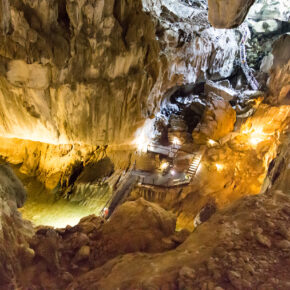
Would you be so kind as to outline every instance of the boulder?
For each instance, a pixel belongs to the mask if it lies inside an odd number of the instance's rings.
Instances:
[[[162,251],[162,244],[159,242],[164,238],[168,237],[176,233],[175,232],[176,218],[174,214],[168,212],[157,205],[144,200],[143,198],[137,199],[139,200],[127,202],[117,208],[111,217],[109,222],[103,225],[103,244],[110,242],[109,252],[120,252],[118,253],[127,252],[143,251],[150,252],[155,252]]]
[[[211,93],[209,97],[208,106],[205,111],[201,122],[195,129],[192,134],[194,141],[199,144],[205,144],[209,139],[218,140],[225,136],[229,133],[234,129],[234,125],[236,121],[236,112],[231,106],[228,101],[226,101],[221,97]]]
[[[244,20],[251,6],[254,4],[255,0],[230,0],[232,1],[224,0],[208,0],[209,12],[209,20],[212,25],[217,28],[233,28],[239,26]]]
[[[209,93],[213,93],[217,95],[222,97],[224,100],[229,101],[238,96],[238,92],[233,89],[229,87],[224,86],[220,83],[216,83],[212,81],[207,81],[205,85],[205,92],[208,96]]]

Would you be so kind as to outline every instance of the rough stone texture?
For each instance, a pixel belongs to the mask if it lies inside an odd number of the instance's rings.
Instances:
[[[268,69],[265,65],[266,56],[269,62],[273,62],[271,52],[273,43],[282,35],[290,32],[290,15],[289,4],[287,0],[278,1],[264,0],[256,0],[249,12],[245,22],[249,27],[251,32],[251,36],[248,40],[247,51],[247,61],[249,66],[257,71],[261,68],[264,72],[268,73]],[[263,58],[265,58],[263,66],[261,66]],[[263,83],[260,79],[260,85]]]
[[[20,275],[18,282],[25,287],[35,285],[45,288],[54,288],[63,287],[73,280],[72,276],[77,276],[105,263],[112,258],[129,253],[135,252],[154,253],[162,252],[175,248],[185,240],[189,234],[187,231],[175,232],[175,227],[176,217],[158,206],[150,203],[140,198],[139,200],[125,203],[116,210],[109,221],[106,222],[103,218],[97,217],[93,215],[83,218],[77,226],[55,230],[49,227],[37,227],[36,233],[30,241],[30,245],[35,252],[35,258],[31,263],[29,268]]]
[[[289,3],[288,0],[273,1],[271,0],[256,0],[254,4],[251,8],[248,15],[250,18],[258,20],[274,20],[289,21],[290,19]],[[264,29],[267,29],[267,26],[265,26]]]
[[[18,139],[9,139],[0,137],[0,156],[11,164],[18,165],[21,173],[31,177],[36,176],[38,180],[44,184],[46,188],[53,189],[59,184],[65,187],[71,184],[70,178],[79,166],[81,168],[74,178],[77,178],[84,166],[87,166],[86,171],[94,171],[88,181],[92,182],[101,177],[109,176],[115,167],[116,171],[126,169],[131,162],[131,155],[134,150],[127,145],[126,150],[120,146],[114,148],[102,146],[95,146],[75,144],[67,144],[57,145]],[[106,169],[105,164],[99,164],[102,168],[100,174],[97,163],[105,158],[112,164],[110,169]],[[83,174],[88,175],[85,171]]]
[[[126,255],[121,258],[114,259],[102,266],[77,278],[68,288],[72,289],[145,289],[149,287],[154,289],[273,289],[281,287],[285,289],[289,288],[289,273],[288,268],[290,264],[288,247],[289,235],[288,225],[289,221],[289,196],[277,191],[271,194],[246,197],[220,213],[214,214],[208,222],[202,225],[180,246],[175,250],[156,255],[137,253]]]
[[[0,135],[53,143],[81,142],[94,145],[99,144],[125,143],[131,141],[135,130],[143,124],[144,119],[157,110],[163,95],[167,90],[178,85],[194,82],[199,79],[224,77],[231,74],[237,46],[233,31],[218,31],[210,27],[207,21],[206,5],[192,7],[181,1],[132,0],[128,1],[101,0],[95,1],[36,1],[22,0],[12,1],[6,0],[1,2],[0,89],[1,110],[0,125]]]
[[[136,187],[131,194],[132,198],[142,197],[149,201],[157,203],[163,207],[176,213],[178,217],[177,222],[177,227],[192,230],[194,227],[193,221],[204,206],[213,201],[217,204],[217,208],[224,208],[244,196],[257,194],[261,191],[269,166],[271,170],[271,178],[276,180],[283,172],[287,172],[288,158],[280,154],[281,149],[279,143],[283,142],[286,152],[288,147],[287,137],[285,131],[289,123],[290,111],[289,106],[272,107],[261,103],[258,109],[253,116],[246,120],[240,130],[229,134],[228,135],[212,145],[208,144],[203,156],[201,163],[196,175],[188,186],[166,189],[155,187]],[[180,152],[174,162],[176,168],[184,171],[188,166],[185,161],[192,160],[187,157],[187,152]],[[279,188],[285,192],[289,191],[289,183],[287,180],[287,175],[284,174],[283,187]],[[191,144],[191,150],[198,150],[198,148],[194,149]],[[273,170],[273,163],[277,169]],[[182,150],[186,150],[183,145]]]
[[[272,97],[270,101],[278,103],[290,104],[290,49],[289,51],[290,43],[290,34],[285,34],[278,39],[273,45],[273,49],[272,53],[274,57],[272,67],[270,71],[270,77],[268,83],[269,90]]]
[[[5,290],[6,283],[11,283],[17,275],[18,278],[23,269],[27,264],[31,262],[34,256],[34,252],[29,246],[27,240],[33,234],[32,227],[30,223],[22,220],[20,213],[17,211],[17,207],[21,207],[25,201],[26,193],[20,182],[8,166],[1,164],[0,167],[0,258],[0,288]]]
[[[215,27],[220,28],[233,28],[239,26],[244,20],[250,8],[256,0],[208,0],[209,12],[209,20],[211,24]]]
[[[196,128],[193,133],[193,138],[198,144],[202,144],[206,143],[209,139],[218,140],[226,135],[233,130],[236,119],[236,112],[227,101],[223,98],[218,96],[213,93],[210,93],[207,108],[206,108],[201,122]]]
[[[217,95],[222,97],[224,100],[229,101],[238,96],[238,92],[233,89],[230,87],[226,87],[222,85],[211,81],[207,81],[205,85],[205,94],[207,94],[207,95],[211,92]]]

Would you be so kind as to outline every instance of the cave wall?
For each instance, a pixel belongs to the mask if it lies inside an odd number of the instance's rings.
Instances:
[[[17,139],[12,138],[10,139],[0,137],[0,155],[7,163],[12,164],[19,172],[25,176],[35,177],[39,181],[48,189],[51,190],[55,188],[59,185],[64,188],[73,184],[72,179],[76,180],[83,171],[91,171],[91,180],[86,181],[86,183],[96,181],[102,177],[107,177],[111,175],[113,171],[116,171],[116,175],[121,174],[122,171],[128,169],[133,163],[136,157],[134,148],[119,146],[95,146],[75,144],[67,144],[57,145],[27,140]],[[99,162],[106,159],[111,165],[112,169],[108,170],[102,165],[100,175],[96,167]]]
[[[270,93],[270,97],[269,99],[272,103],[285,104],[290,104],[290,52],[289,48],[290,44],[290,34],[283,34],[279,39],[274,42],[272,51],[273,59],[273,63],[270,70],[270,76],[268,81],[268,85]]]
[[[81,142],[94,145],[130,142],[136,129],[142,125],[145,118],[151,115],[158,109],[161,98],[168,89],[175,86],[193,82],[199,79],[226,77],[232,72],[237,46],[233,31],[218,31],[210,27],[207,18],[206,5],[196,8],[179,1],[155,1],[151,0],[125,1],[104,0],[92,1],[52,1],[6,0],[0,3],[1,30],[0,53],[0,135],[6,137],[14,137],[49,143],[64,143]]]
[[[12,170],[7,165],[0,164],[0,242],[0,289],[7,289],[4,285],[13,283],[15,276],[19,276],[24,267],[33,259],[34,255],[33,250],[29,248],[28,239],[32,236],[33,232],[31,223],[22,219],[20,214],[17,209],[23,205],[26,198],[26,193],[21,183],[14,174]]]

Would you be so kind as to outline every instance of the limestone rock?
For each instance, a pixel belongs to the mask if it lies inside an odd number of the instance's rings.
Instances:
[[[21,216],[17,210],[17,208],[22,206],[26,198],[26,193],[22,185],[11,169],[6,165],[1,164],[0,167],[0,258],[0,288],[5,289],[13,288],[13,281],[15,281],[16,277],[20,275],[21,271],[30,264],[34,256],[34,251],[29,246],[28,241],[33,233],[32,225],[28,222],[22,220]]]
[[[149,281],[157,290],[178,281],[178,288],[199,289],[226,289],[230,287],[237,289],[264,289],[259,281],[264,281],[268,288],[277,288],[277,280],[280,286],[288,282],[289,276],[288,269],[289,261],[287,252],[275,247],[265,248],[265,243],[256,243],[256,235],[248,236],[249,230],[259,226],[257,231],[260,236],[263,231],[263,242],[266,236],[272,239],[277,239],[276,230],[279,224],[287,225],[289,217],[282,221],[279,213],[285,203],[289,203],[289,196],[285,194],[275,195],[270,194],[245,197],[221,212],[217,212],[208,222],[202,225],[186,239],[184,243],[174,250],[157,255],[145,255],[138,252],[113,259],[105,265],[97,268],[81,276],[71,283],[69,287],[112,289],[117,287],[132,288],[138,288],[142,281]],[[263,221],[271,221],[277,226],[270,230]],[[275,279],[273,279],[273,269],[280,269],[275,274]],[[256,214],[249,216],[249,209]],[[205,280],[210,282],[205,284]],[[268,217],[265,213],[269,213]]]
[[[176,217],[172,214],[159,207],[158,205],[152,204],[141,198],[136,201],[127,202],[117,208],[110,219],[109,223],[104,224],[102,232],[104,239],[104,243],[107,239],[111,244],[111,250],[121,252],[132,252],[137,250],[142,251],[157,252],[162,250],[162,246],[160,243],[160,239],[170,236],[175,233],[175,229]],[[119,235],[121,231],[123,235]]]
[[[278,39],[273,45],[273,49],[272,53],[274,58],[273,61],[273,65],[270,71],[270,76],[268,84],[273,102],[289,104],[290,102],[290,54],[289,50],[290,42],[290,38],[289,34],[285,34]]]
[[[211,24],[215,27],[220,28],[231,28],[239,26],[244,20],[250,8],[254,3],[255,0],[234,0],[230,2],[225,0],[208,0],[209,10],[209,20]]]
[[[220,84],[216,83],[212,81],[207,81],[205,85],[205,92],[208,96],[209,93],[213,93],[217,95],[222,97],[224,100],[229,101],[238,96],[238,92],[235,91],[235,90],[228,87],[223,86]]]
[[[236,119],[236,113],[229,103],[222,98],[218,96],[211,93],[209,97],[209,104],[204,113],[201,123],[197,126],[192,135],[195,141],[200,144],[204,144],[210,139],[217,140],[225,136],[233,130]]]
[[[0,75],[0,136],[13,137],[56,144],[81,143],[95,145],[132,143],[136,129],[142,126],[147,118],[159,110],[163,95],[174,87],[201,80],[228,76],[232,73],[238,45],[233,31],[220,31],[210,27],[207,18],[206,4],[191,6],[180,0],[174,1],[131,0],[127,1],[100,0],[68,1],[12,1],[4,0],[1,9],[3,18],[1,22],[0,53],[1,58]]]

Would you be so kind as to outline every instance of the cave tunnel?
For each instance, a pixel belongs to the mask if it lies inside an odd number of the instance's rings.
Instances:
[[[62,0],[54,1],[2,0],[0,4],[0,223],[0,289],[205,289],[212,290],[257,289],[290,289],[290,230],[289,138],[290,118],[290,4],[288,0],[234,0],[230,2],[223,0]]]

